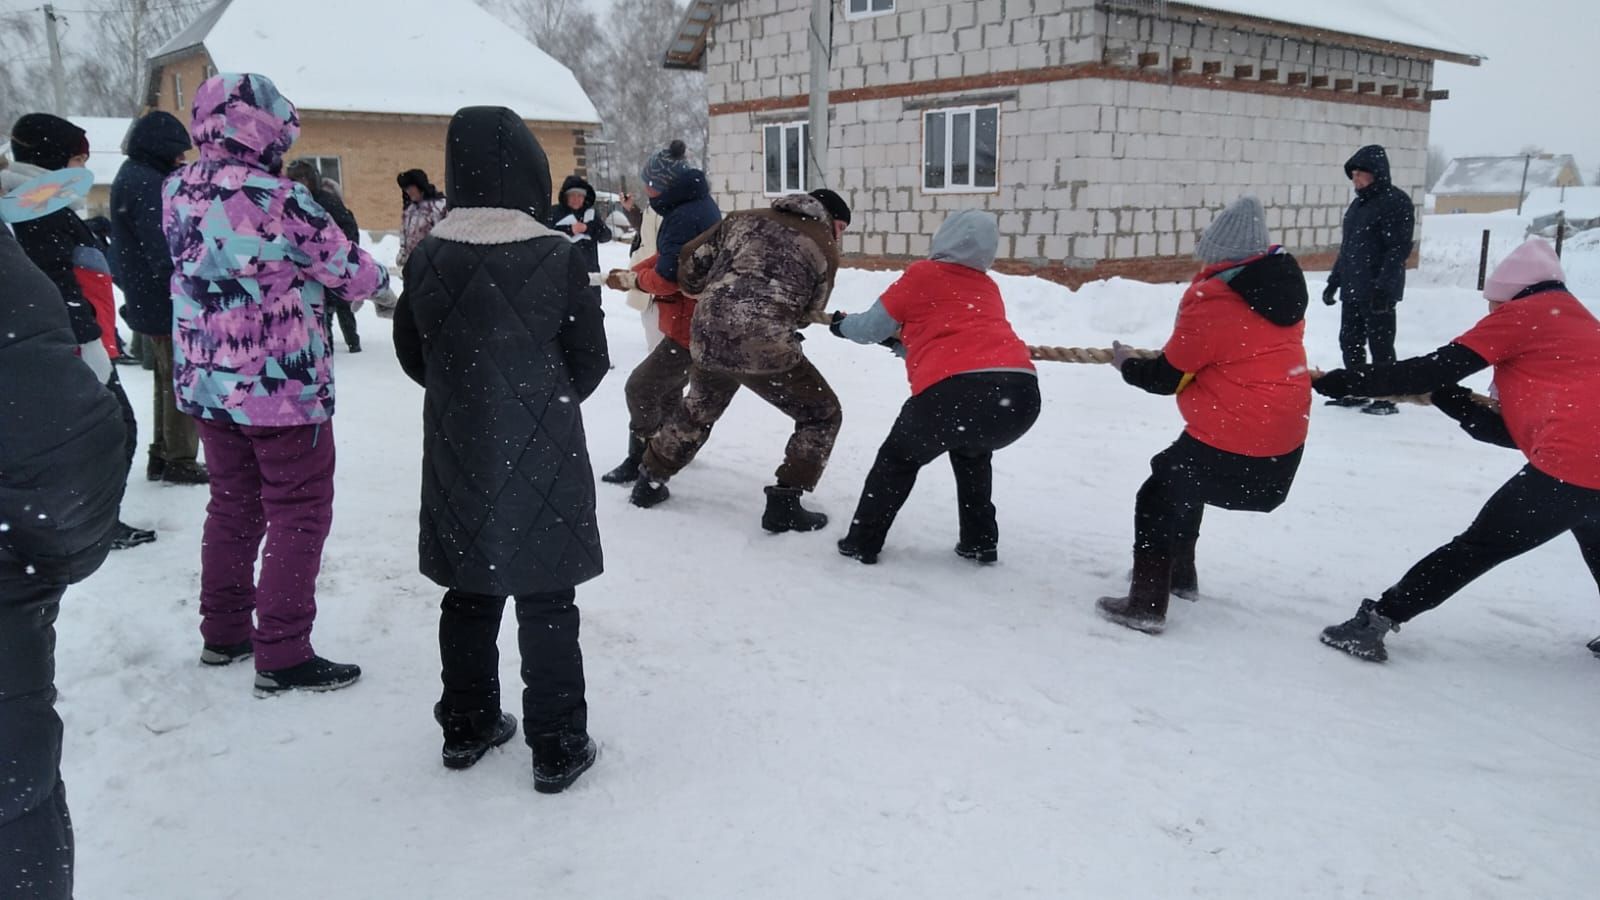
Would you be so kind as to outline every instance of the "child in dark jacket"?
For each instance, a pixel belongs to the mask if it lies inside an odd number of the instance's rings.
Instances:
[[[998,286],[987,274],[997,251],[999,232],[993,213],[967,209],[949,216],[935,235],[929,260],[912,264],[867,312],[848,316],[835,313],[832,332],[860,343],[882,343],[900,337],[913,396],[904,405],[868,476],[847,536],[838,542],[839,552],[867,564],[875,563],[894,519],[909,496],[921,467],[948,453],[955,477],[960,528],[956,554],[985,564],[997,561],[998,528],[992,499],[992,454],[1024,436],[1041,411],[1038,381],[1026,347],[1009,325]]]
[[[1183,296],[1172,336],[1155,359],[1136,359],[1120,343],[1115,345],[1116,363],[1125,381],[1154,394],[1176,395],[1186,429],[1174,444],[1151,460],[1152,474],[1136,495],[1133,570],[1127,596],[1101,598],[1096,607],[1106,619],[1152,635],[1164,629],[1170,592],[1192,599],[1199,593],[1194,558],[1204,507],[1270,512],[1285,502],[1297,471],[1307,434],[1311,395],[1303,339],[1307,289],[1296,259],[1270,244],[1261,203],[1247,195],[1220,213],[1200,239],[1195,254],[1204,265]]]

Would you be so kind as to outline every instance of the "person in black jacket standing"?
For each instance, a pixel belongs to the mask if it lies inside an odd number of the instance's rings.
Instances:
[[[297,160],[287,167],[285,174],[289,179],[302,183],[312,194],[314,199],[328,214],[352,244],[360,246],[360,233],[357,220],[344,203],[331,182],[325,182],[311,163],[305,160]],[[330,295],[327,306],[328,322],[324,324],[331,327],[331,319],[336,316],[349,352],[354,353],[362,352],[355,313],[350,302]],[[330,328],[329,345],[332,345]]]
[[[198,461],[199,439],[193,419],[176,408],[173,384],[173,312],[170,281],[174,268],[162,226],[162,183],[177,168],[192,145],[185,126],[174,116],[163,111],[152,111],[135,122],[127,137],[127,157],[111,186],[111,250],[114,274],[126,300],[122,313],[130,328],[147,339],[154,360],[152,442],[148,451],[146,478],[173,484],[206,484],[210,478]]]
[[[1345,215],[1339,254],[1323,295],[1324,304],[1331,305],[1342,300],[1340,342],[1345,368],[1362,369],[1368,365],[1367,350],[1370,344],[1372,365],[1383,366],[1395,363],[1396,306],[1404,294],[1406,262],[1413,248],[1414,208],[1410,196],[1392,183],[1386,150],[1378,145],[1363,146],[1346,163],[1344,169],[1357,194]],[[1328,406],[1363,407],[1362,412],[1388,416],[1399,411],[1392,401],[1349,397],[1327,401]]]
[[[599,246],[612,240],[613,235],[604,217],[598,214],[595,208],[596,195],[593,186],[575,173],[564,180],[558,201],[560,205],[550,210],[545,224],[567,235],[569,239],[579,250],[590,273],[600,273]],[[591,290],[597,302],[600,296],[600,285],[594,285]]]
[[[127,475],[121,451],[125,435],[119,403],[76,354],[76,341],[56,287],[25,255],[7,229],[0,225],[0,339],[0,381],[5,387],[0,409],[0,895],[48,900],[73,896],[73,836],[60,774],[63,727],[54,707],[54,625],[66,587],[91,575],[105,559]]]
[[[433,711],[444,732],[443,764],[464,769],[516,733],[516,719],[500,710],[496,639],[507,595],[514,595],[522,662],[524,731],[532,752],[536,790],[559,793],[591,766],[599,751],[589,735],[575,587],[603,571],[593,483],[579,404],[594,391],[610,367],[600,305],[592,298],[584,254],[547,225],[551,195],[546,155],[517,113],[501,107],[468,107],[457,112],[447,131],[447,191],[450,213],[410,255],[394,322],[395,351],[406,374],[425,388],[420,563],[422,573],[446,589],[439,625],[443,694]]]

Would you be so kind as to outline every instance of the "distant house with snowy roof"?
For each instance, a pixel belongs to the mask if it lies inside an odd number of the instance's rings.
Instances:
[[[109,194],[111,184],[125,159],[122,146],[133,120],[126,118],[79,116],[73,115],[66,118],[84,130],[90,146],[90,157],[85,167],[94,175],[94,183],[86,203],[85,215],[89,217],[109,215]],[[10,143],[8,138],[0,146],[0,154],[11,160]]]
[[[1440,213],[1485,213],[1518,208],[1526,190],[1582,186],[1582,178],[1573,157],[1569,155],[1542,154],[1535,156],[1482,157],[1463,157],[1452,160],[1432,190],[1436,197],[1436,211]]]
[[[860,211],[842,242],[854,264],[897,266],[927,253],[932,233],[950,210],[975,207],[996,211],[1002,229],[1000,268],[1072,283],[1114,275],[1164,280],[1192,275],[1194,243],[1215,212],[1241,193],[1253,193],[1265,203],[1271,234],[1314,266],[1330,266],[1351,190],[1341,165],[1360,146],[1376,142],[1388,148],[1395,182],[1421,204],[1430,110],[1445,94],[1432,88],[1436,62],[1476,65],[1481,59],[1395,0],[1347,0],[1326,4],[1255,0],[839,0],[830,35],[828,172],[807,172],[810,0],[693,0],[665,54],[664,66],[704,70],[710,118],[708,176],[724,208],[747,208],[823,179]]]
[[[458,108],[473,105],[506,106],[522,115],[546,151],[556,185],[566,174],[586,172],[586,135],[598,127],[599,115],[572,72],[470,0],[219,0],[151,57],[146,88],[146,106],[171,112],[188,124],[195,88],[218,71],[266,74],[299,110],[303,129],[289,159],[307,158],[342,186],[345,201],[366,230],[395,230],[400,226],[401,204],[395,176],[408,168],[423,168],[442,190],[444,186],[444,147],[448,121]]]

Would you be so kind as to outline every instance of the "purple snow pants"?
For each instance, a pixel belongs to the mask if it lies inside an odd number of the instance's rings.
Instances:
[[[252,640],[257,671],[274,671],[303,663],[314,656],[310,638],[316,611],[315,592],[323,546],[331,528],[335,455],[332,423],[285,427],[259,427],[196,419],[211,477],[209,502],[202,543],[201,633],[206,644],[227,645]],[[265,536],[259,582],[255,576],[255,564]]]

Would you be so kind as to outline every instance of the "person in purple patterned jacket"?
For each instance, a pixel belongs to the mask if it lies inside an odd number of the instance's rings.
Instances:
[[[324,305],[332,297],[354,302],[386,288],[388,272],[351,241],[304,187],[281,176],[283,158],[300,131],[297,113],[268,78],[253,74],[220,74],[205,81],[196,92],[190,131],[200,157],[171,176],[164,186],[163,226],[173,260],[174,376],[178,407],[196,419],[211,472],[211,496],[202,542],[201,609],[202,663],[221,666],[255,655],[257,695],[293,690],[330,690],[348,686],[361,675],[358,666],[332,663],[313,652],[310,636],[315,615],[315,584],[332,518],[334,385]],[[253,576],[263,537],[266,544],[258,583]]]

